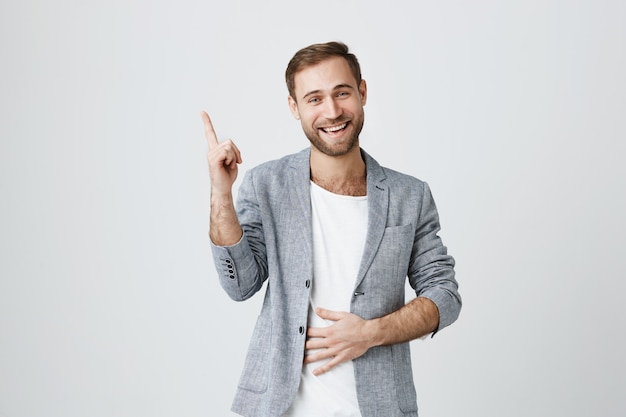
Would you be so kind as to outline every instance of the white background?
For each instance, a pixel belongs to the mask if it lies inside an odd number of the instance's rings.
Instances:
[[[231,416],[229,409],[262,295],[245,303],[233,303],[220,288],[208,250],[208,180],[200,110],[207,109],[221,138],[234,138],[243,152],[242,172],[259,163],[306,147],[308,143],[287,107],[284,68],[294,52],[308,44],[338,39],[347,43],[359,58],[370,90],[361,145],[383,164],[429,181],[439,208],[444,241],[458,262],[457,275],[465,304],[459,320],[435,338],[412,343],[420,412],[423,417],[476,416],[622,416],[626,414],[624,283],[626,172],[622,164],[626,125],[626,3],[620,0],[404,1],[146,1],[12,0],[0,4],[0,417]]]

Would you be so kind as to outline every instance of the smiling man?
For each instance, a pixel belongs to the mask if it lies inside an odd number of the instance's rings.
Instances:
[[[234,300],[246,300],[261,290],[267,280],[264,302],[254,330],[232,410],[244,416],[255,417],[375,417],[418,416],[408,342],[438,331],[456,321],[462,305],[454,272],[454,261],[439,237],[439,217],[427,183],[381,166],[359,146],[359,135],[363,126],[367,89],[357,58],[340,42],[311,45],[295,53],[286,70],[289,109],[300,122],[311,146],[299,152],[248,170],[239,189],[237,205],[233,200],[232,189],[242,154],[231,140],[219,142],[207,113],[202,113],[209,150],[208,155],[211,189],[210,238],[214,261],[224,290]],[[404,302],[406,279],[417,294],[411,301]]]

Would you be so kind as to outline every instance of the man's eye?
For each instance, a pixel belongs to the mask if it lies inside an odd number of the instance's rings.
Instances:
[[[310,103],[314,104],[319,102],[320,100],[320,99],[316,97],[312,97],[314,98],[309,99],[309,103]]]

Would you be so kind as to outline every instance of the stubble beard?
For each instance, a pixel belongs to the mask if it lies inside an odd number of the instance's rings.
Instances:
[[[362,111],[361,114],[349,121],[349,126],[353,127],[352,135],[345,141],[339,144],[331,145],[326,142],[320,137],[318,129],[309,127],[303,125],[303,129],[312,146],[325,155],[336,157],[348,154],[359,142],[359,136],[364,124],[364,115]],[[330,125],[340,124],[347,120],[344,118],[340,118],[327,124]]]

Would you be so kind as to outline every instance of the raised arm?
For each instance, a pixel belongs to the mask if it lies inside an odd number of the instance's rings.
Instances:
[[[241,238],[243,233],[236,214],[232,192],[232,187],[237,177],[238,171],[238,166],[242,161],[240,152],[236,145],[230,139],[219,143],[209,116],[204,110],[201,115],[203,121],[208,148],[207,156],[211,183],[210,216],[210,222],[209,235],[212,242],[219,246],[228,246],[237,243]]]

